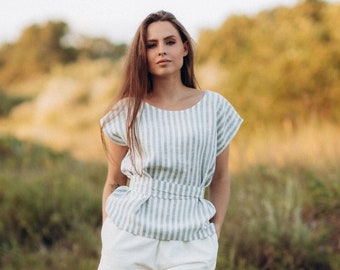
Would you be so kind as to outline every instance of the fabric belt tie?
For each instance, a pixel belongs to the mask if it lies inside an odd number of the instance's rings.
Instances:
[[[166,181],[158,180],[144,177],[138,178],[137,177],[130,180],[129,188],[131,191],[142,195],[153,196],[165,199],[177,199],[204,198],[205,187],[188,185],[173,183]]]

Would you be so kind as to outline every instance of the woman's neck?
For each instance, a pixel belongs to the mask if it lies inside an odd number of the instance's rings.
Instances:
[[[180,80],[176,80],[161,78],[163,79],[158,78],[153,81],[153,91],[146,97],[145,101],[151,105],[158,107],[162,109],[171,110],[182,110],[191,107],[199,101],[203,97],[204,93],[196,89],[185,86]]]
[[[188,88],[184,85],[183,84],[180,78],[168,77],[166,78],[154,78],[153,83],[153,88],[150,97],[157,99],[157,100],[168,101],[168,102],[175,101],[182,98]]]

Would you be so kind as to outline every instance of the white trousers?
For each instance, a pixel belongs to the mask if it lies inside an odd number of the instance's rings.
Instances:
[[[203,240],[183,241],[163,241],[134,235],[119,229],[115,226],[108,217],[103,224],[101,235],[102,239],[102,251],[101,258],[98,270],[167,270],[214,270],[216,266],[217,253],[218,249],[218,242],[216,234]]]

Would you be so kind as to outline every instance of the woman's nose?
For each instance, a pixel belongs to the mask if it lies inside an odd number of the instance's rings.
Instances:
[[[165,49],[163,45],[159,45],[159,51],[158,55],[161,56],[167,55],[166,54]]]

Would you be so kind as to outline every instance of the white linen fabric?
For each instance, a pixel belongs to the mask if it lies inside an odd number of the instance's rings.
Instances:
[[[146,270],[155,269],[164,270],[168,269],[175,270],[214,270],[216,265],[218,246],[218,242],[216,234],[203,240],[183,241],[165,241],[133,235],[116,227],[110,219],[106,219],[103,225],[101,233],[102,237],[102,243],[101,259],[99,265],[98,270]]]
[[[176,111],[164,110],[144,102],[140,113],[137,118],[137,132],[142,149],[142,157],[136,154],[134,167],[131,160],[131,152],[129,151],[122,161],[121,170],[130,180],[129,186],[121,186],[110,195],[106,203],[106,210],[110,219],[118,228],[137,235],[162,240],[180,240],[184,241],[202,239],[206,238],[215,234],[215,226],[208,221],[214,216],[216,211],[212,203],[204,198],[205,189],[211,182],[214,172],[217,157],[228,145],[237,132],[243,120],[229,102],[222,95],[205,89],[203,98],[195,105],[187,109]],[[104,133],[114,142],[120,145],[128,146],[126,130],[127,115],[126,98],[117,103],[115,107],[100,120]]]

